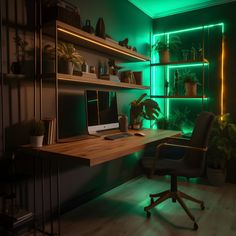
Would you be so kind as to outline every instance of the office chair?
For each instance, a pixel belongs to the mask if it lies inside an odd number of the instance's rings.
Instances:
[[[205,164],[206,154],[209,136],[211,127],[214,119],[214,115],[209,112],[203,112],[196,118],[195,126],[193,131],[192,136],[187,145],[182,141],[183,144],[167,143],[158,144],[156,152],[156,157],[153,162],[152,169],[152,174],[165,175],[170,175],[171,179],[170,190],[155,194],[151,194],[149,195],[151,199],[150,204],[143,209],[147,212],[147,217],[151,216],[150,210],[162,202],[169,198],[174,202],[178,201],[192,221],[194,222],[194,230],[198,230],[198,226],[193,215],[187,207],[182,199],[183,198],[200,204],[202,211],[204,208],[204,202],[200,200],[194,198],[182,192],[177,190],[177,177],[181,176],[189,178],[194,177],[201,177],[205,169]],[[176,160],[174,154],[178,149],[186,150],[185,151],[182,157]],[[165,151],[169,151],[174,148],[173,159],[171,159],[171,156],[165,156]]]

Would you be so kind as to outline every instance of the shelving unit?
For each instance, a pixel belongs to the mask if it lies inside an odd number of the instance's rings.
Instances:
[[[194,121],[198,113],[203,110],[210,110],[215,112],[215,104],[212,103],[215,94],[214,90],[216,86],[216,83],[219,84],[220,79],[222,64],[218,58],[222,58],[219,50],[218,55],[213,48],[221,48],[222,42],[223,23],[218,23],[216,24],[202,26],[162,33],[157,34],[153,36],[152,44],[154,44],[157,39],[166,42],[173,36],[178,36],[181,38],[182,44],[178,54],[173,56],[178,59],[173,59],[165,63],[160,63],[157,56],[153,54],[151,64],[151,98],[156,99],[159,104],[166,119],[173,118],[172,115],[177,110],[184,115],[184,109],[187,108],[190,112],[189,118]],[[176,74],[180,77],[184,72],[189,70],[191,72],[196,74],[199,82],[197,96],[186,96],[184,90],[184,84],[177,85],[177,94],[175,90],[175,82]],[[195,49],[195,53],[201,48],[201,53],[197,54],[191,54],[191,49]],[[181,53],[188,50],[189,54],[186,56]],[[177,83],[181,81],[181,80],[176,79]]]
[[[80,48],[84,48],[86,52],[102,55],[106,57],[116,58],[123,62],[143,62],[150,61],[150,58],[130,49],[127,48],[120,45],[116,42],[112,40],[106,39],[101,38],[70,25],[57,20],[56,21],[47,23],[43,26],[44,28],[43,34],[42,36],[54,38],[55,42],[55,48],[57,48],[58,41],[60,40],[74,44]],[[59,125],[58,127],[59,119],[59,110],[60,106],[59,101],[60,89],[65,83],[71,86],[71,83],[76,86],[80,89],[91,87],[92,88],[119,89],[129,89],[144,90],[148,90],[151,88],[148,86],[144,86],[141,84],[137,84],[121,82],[115,82],[110,80],[93,78],[95,76],[89,76],[89,73],[85,76],[72,75],[59,73],[54,73],[49,76],[45,74],[42,74],[41,81],[55,81],[55,103],[56,111],[57,129],[56,139],[59,140]],[[58,72],[58,65],[57,50],[55,50],[55,71]]]
[[[50,35],[53,35],[54,31],[54,27],[56,27],[57,31],[58,37],[62,40],[68,41],[77,45],[79,45],[85,48],[89,48],[91,50],[95,50],[111,56],[113,56],[122,59],[126,61],[134,62],[143,61],[148,61],[151,59],[150,58],[139,53],[135,51],[131,50],[119,45],[119,44],[109,40],[103,39],[92,34],[86,32],[77,28],[57,20],[58,21],[52,22],[54,23],[47,24],[48,31],[46,32]]]

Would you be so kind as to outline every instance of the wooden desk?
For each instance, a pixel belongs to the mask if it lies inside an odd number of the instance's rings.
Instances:
[[[155,130],[147,129],[141,131],[147,135],[143,136],[132,136],[118,139],[114,140],[105,140],[104,137],[98,137],[76,141],[61,143],[57,143],[52,145],[44,146],[41,148],[32,148],[28,146],[22,148],[22,151],[32,155],[37,159],[38,156],[42,163],[44,159],[45,160],[49,160],[50,176],[50,188],[49,192],[50,198],[50,210],[51,232],[47,235],[54,235],[54,231],[53,227],[54,221],[52,211],[52,174],[52,169],[51,161],[61,159],[68,159],[72,158],[77,160],[79,164],[85,165],[90,167],[94,166],[116,159],[120,158],[133,153],[144,149],[146,144],[162,140],[166,138],[175,136],[180,135],[180,131],[162,130]],[[60,167],[57,160],[56,162],[56,166],[54,165],[57,169],[56,186],[55,186],[57,193],[57,202],[58,232],[59,236],[61,231],[60,226],[60,208],[61,204],[60,195]],[[42,173],[41,179],[42,185],[42,225],[43,229],[40,231],[45,232],[45,221],[44,214],[45,216],[44,200],[45,196],[44,189],[44,180],[45,176],[43,164],[41,163]],[[35,205],[35,184],[36,176],[34,176],[34,207]],[[128,131],[133,134],[137,131]],[[33,168],[36,169],[36,166]]]
[[[40,152],[40,155],[55,156],[58,158],[73,158],[79,161],[79,163],[92,167],[93,166],[107,162],[112,160],[117,159],[122,157],[144,149],[146,144],[150,143],[170,137],[175,136],[180,134],[180,131],[164,130],[156,130],[147,129],[145,130],[141,131],[147,135],[143,136],[132,136],[118,139],[114,140],[106,140],[102,137],[98,137],[77,141],[62,143],[53,144],[53,145],[44,146],[41,148],[34,149],[35,151]],[[135,131],[128,131],[131,133],[135,133]]]

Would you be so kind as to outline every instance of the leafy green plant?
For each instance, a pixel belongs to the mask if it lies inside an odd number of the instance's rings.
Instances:
[[[155,50],[160,53],[161,52],[167,50],[168,50],[173,53],[174,52],[178,51],[180,47],[181,43],[181,41],[180,37],[176,35],[177,36],[174,36],[170,37],[169,42],[166,42],[162,40],[157,40],[153,46],[151,47]]]
[[[157,127],[160,129],[166,129],[177,130],[181,130],[183,131],[186,127],[189,131],[190,130],[193,128],[194,124],[188,117],[190,114],[190,110],[185,107],[183,110],[175,109],[176,110],[172,111],[171,116],[167,119],[166,117],[162,117],[157,120]]]
[[[58,50],[57,48],[58,53],[58,57],[67,61],[71,62],[75,65],[77,66],[82,64],[84,60],[82,56],[80,54],[77,49],[75,49],[74,45],[70,43],[60,42],[62,41],[58,42]]]
[[[236,124],[232,123],[230,119],[230,114],[228,113],[221,116],[216,116],[213,125],[210,137],[209,144],[209,148],[207,154],[208,166],[212,168],[219,169],[225,169],[226,165],[226,162],[230,160],[232,158],[236,158]]]
[[[142,118],[149,120],[157,120],[158,117],[160,112],[160,108],[157,102],[151,99],[147,99],[143,100],[147,95],[148,94],[144,93],[138,99],[131,102],[131,106],[130,113],[131,123],[133,123],[135,119]]]
[[[40,121],[33,120],[31,124],[30,131],[30,135],[33,136],[40,136],[44,135],[45,131],[45,127],[43,121],[39,120]]]
[[[194,84],[195,83],[200,84],[197,78],[195,73],[194,73],[189,70],[187,70],[183,72],[181,76],[180,74],[180,82],[182,81],[184,83],[190,83]]]

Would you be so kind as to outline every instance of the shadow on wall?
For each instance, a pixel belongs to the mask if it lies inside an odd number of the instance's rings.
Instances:
[[[29,142],[29,134],[30,126],[32,121],[31,120],[29,121],[24,121],[20,123],[17,123],[6,128],[5,129],[5,135],[6,147],[6,151],[11,151],[15,149],[21,145],[28,144]]]

